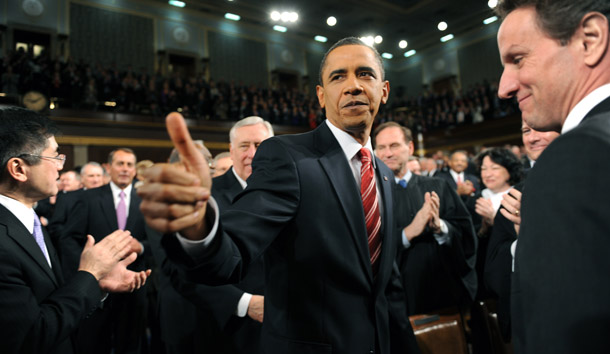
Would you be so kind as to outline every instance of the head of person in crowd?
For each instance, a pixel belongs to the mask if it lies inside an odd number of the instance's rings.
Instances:
[[[83,187],[87,189],[91,189],[99,187],[105,184],[103,179],[104,171],[102,167],[98,162],[90,161],[83,166],[80,171],[81,180]]]
[[[326,117],[330,123],[350,135],[362,145],[366,144],[370,135],[374,119],[378,112],[380,105],[386,103],[389,95],[390,86],[385,77],[382,59],[377,50],[355,37],[348,37],[337,42],[327,51],[321,62],[319,74],[319,83],[316,88],[316,92],[320,106],[325,110]]]
[[[407,164],[407,168],[414,174],[417,175],[421,175],[421,166],[418,158],[414,156],[410,156]]]
[[[476,161],[479,168],[480,177],[485,186],[494,193],[498,193],[506,190],[517,183],[519,183],[523,177],[523,168],[519,159],[508,149],[496,147],[487,149],[482,152],[477,156]]]
[[[230,156],[233,162],[233,168],[235,172],[245,182],[252,172],[252,168],[251,164],[257,149],[261,142],[268,138],[274,136],[273,128],[270,123],[257,116],[250,116],[239,121],[234,124],[229,133],[230,141]]]
[[[109,173],[111,182],[121,189],[124,189],[132,183],[136,175],[136,167],[137,159],[134,151],[128,148],[122,147],[110,152],[108,157]]]
[[[203,156],[207,162],[208,166],[212,167],[213,161],[212,155],[208,148],[204,144],[204,140],[193,140],[194,144]],[[181,162],[181,158],[178,151],[175,147],[170,154],[168,161],[170,163],[177,163]],[[210,168],[210,174],[212,174],[212,170]]]
[[[610,33],[609,26],[610,2],[603,0],[557,0],[553,1],[541,0],[502,0],[495,9],[503,19],[497,36],[500,55],[504,68],[497,94],[502,98],[516,98],[523,117],[531,128],[541,131],[560,131],[568,115],[578,102],[595,89],[610,82]]]
[[[54,137],[60,132],[55,124],[49,119],[34,112],[25,109],[13,107],[0,107],[0,160],[2,164],[0,172],[0,194],[17,200],[28,206],[32,207],[37,201],[57,194],[58,188],[56,181],[65,161],[65,155],[58,154],[58,145]]]
[[[437,162],[433,157],[426,159],[426,171],[428,171],[428,175],[436,170],[437,170],[438,164],[437,166]]]
[[[393,172],[395,177],[401,178],[408,172],[408,162],[414,150],[414,146],[411,131],[407,128],[395,122],[387,122],[378,126],[373,134],[375,143],[375,153]]]
[[[514,145],[510,146],[510,148],[511,151],[516,157],[521,158],[521,148],[517,145]]]
[[[69,171],[65,171],[60,174],[60,185],[61,185],[60,189],[64,192],[68,192],[76,190],[82,188],[81,177],[76,171],[71,170]]]
[[[528,157],[531,161],[536,161],[542,153],[550,144],[553,140],[559,136],[559,133],[555,131],[551,131],[543,132],[532,129],[523,119],[521,128],[522,136],[523,143]]]
[[[231,153],[229,151],[225,151],[220,153],[215,156],[213,162],[213,166],[214,170],[213,177],[216,177],[222,175],[227,171],[233,166],[233,162],[231,157]]]
[[[464,150],[455,150],[450,156],[449,162],[448,164],[451,170],[459,174],[463,172],[467,169],[468,165],[468,153]]]

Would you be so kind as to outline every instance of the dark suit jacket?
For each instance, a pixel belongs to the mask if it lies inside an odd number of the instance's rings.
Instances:
[[[445,181],[435,178],[412,175],[406,189],[395,183],[394,206],[394,213],[398,229],[397,233],[400,247],[399,265],[407,298],[409,315],[424,313],[449,307],[469,308],[477,289],[477,278],[475,270],[477,240],[469,213],[457,194]],[[432,232],[427,229],[419,236],[411,240],[411,246],[405,250],[402,244],[402,230],[411,223],[416,214],[424,203],[424,193],[436,191],[440,199],[440,217],[447,223],[449,240],[442,245],[438,244]]]
[[[513,258],[511,252],[511,246],[517,237],[513,222],[504,217],[500,211],[498,211],[494,220],[494,224],[489,241],[484,270],[485,282],[487,287],[497,299],[497,313],[500,330],[505,341],[509,342],[511,338],[510,323],[510,288]],[[512,188],[523,191],[523,181]]]
[[[48,236],[45,231],[45,241],[51,260],[51,269],[33,236],[10,211],[0,205],[0,329],[1,353],[55,353],[62,354],[74,352],[72,336],[82,319],[99,305],[101,298],[101,291],[95,278],[88,272],[79,272],[68,282],[64,283],[58,258]]]
[[[248,188],[235,199],[232,209],[222,213],[221,228],[205,254],[188,272],[198,280],[210,283],[220,283],[239,280],[248,269],[251,262],[265,252],[265,317],[261,338],[263,353],[367,353],[371,352],[390,353],[389,309],[385,291],[389,283],[396,254],[391,199],[392,172],[377,158],[376,178],[380,189],[382,209],[382,245],[378,274],[374,276],[370,263],[365,222],[360,192],[343,151],[325,123],[315,130],[304,134],[271,138],[261,143],[253,162],[253,172],[248,181]],[[175,238],[167,237],[166,245],[175,262],[189,261],[179,254],[181,250]],[[411,328],[403,328],[405,334]]]
[[[76,239],[72,238],[61,239],[66,224],[70,215],[72,214],[73,208],[77,206],[77,203],[82,196],[84,191],[83,188],[75,191],[64,193],[60,193],[57,198],[53,215],[50,219],[47,228],[52,241],[58,253],[63,268],[72,270],[67,274],[72,274],[75,268],[77,269],[80,259],[80,255],[84,246],[83,238]]]
[[[166,341],[179,341],[188,333],[203,338],[201,351],[216,351],[226,353],[259,353],[261,325],[247,316],[243,318],[234,315],[239,301],[245,291],[257,295],[264,295],[264,269],[262,259],[257,260],[248,274],[238,285],[208,286],[187,281],[178,267],[167,261],[167,256],[160,244],[161,237],[159,233],[150,230],[148,234],[153,235],[150,240],[151,246],[156,262],[162,266],[163,271],[159,293],[159,302],[162,332]],[[230,208],[233,198],[243,190],[230,168],[228,172],[213,179],[212,194],[223,212]]]
[[[577,127],[556,139],[542,154],[529,174],[525,184],[522,202],[522,223],[516,253],[515,270],[513,274],[511,311],[515,349],[517,353],[598,353],[607,352],[610,345],[610,283],[607,278],[610,273],[610,211],[609,207],[610,185],[607,178],[610,170],[607,160],[610,155],[610,97],[594,108]],[[572,166],[568,161],[579,161],[578,167]]]

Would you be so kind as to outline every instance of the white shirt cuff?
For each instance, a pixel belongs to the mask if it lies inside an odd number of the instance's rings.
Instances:
[[[219,223],[219,207],[212,196],[208,201],[207,207],[209,210],[210,206],[215,213],[214,223],[213,227],[208,235],[204,238],[200,240],[192,240],[188,239],[177,233],[177,238],[179,242],[187,254],[194,259],[198,259],[204,253],[206,246],[207,248],[214,238],[217,232]]]
[[[440,228],[441,232],[438,234],[434,234],[434,236],[439,245],[443,245],[445,243],[449,241],[449,230],[444,220],[440,219]]]
[[[518,240],[515,240],[511,245],[510,252],[511,250],[512,262],[512,272],[514,272],[515,256],[516,248]]]
[[[245,317],[247,314],[249,303],[252,297],[252,294],[251,294],[244,292],[238,303],[235,315],[239,317]]]
[[[410,242],[406,236],[404,230],[404,228],[401,233],[402,243],[404,247],[405,248],[409,248],[411,244],[410,243]]]

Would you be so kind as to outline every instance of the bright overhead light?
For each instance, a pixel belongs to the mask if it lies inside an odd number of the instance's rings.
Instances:
[[[390,53],[384,52],[381,56],[386,59],[392,59],[393,57],[394,56]]]
[[[274,21],[279,21],[281,18],[281,14],[277,11],[272,11],[270,15],[271,19]]]
[[[416,54],[416,50],[412,49],[413,50],[410,50],[405,53],[404,54],[405,57],[409,57],[414,55]]]
[[[489,0],[488,3],[488,7],[492,8],[492,9],[496,7],[498,2],[497,0]]]
[[[325,37],[320,35],[316,35],[314,38],[316,41],[324,43],[328,41],[327,37]]]
[[[482,22],[486,25],[492,23],[498,20],[498,17],[496,16],[492,16],[492,17],[487,18]]]
[[[286,32],[287,30],[287,28],[283,26],[278,25],[274,25],[273,28],[275,31],[282,32]]]
[[[238,15],[230,13],[225,13],[224,17],[227,19],[235,21],[239,21],[241,17]]]
[[[182,8],[185,7],[185,2],[176,0],[169,0],[168,3],[173,6],[180,7]]]
[[[437,27],[440,31],[444,31],[446,30],[448,26],[446,22],[442,21],[438,23]]]
[[[374,41],[377,45],[378,44],[382,43],[383,39],[384,38],[380,35],[378,35],[374,37]]]
[[[373,36],[362,36],[364,37],[360,37],[359,39],[369,46],[373,46],[375,44],[375,40]]]
[[[453,39],[454,37],[454,35],[453,34],[449,34],[445,36],[444,36],[439,40],[442,42],[446,42]]]
[[[403,49],[407,47],[408,46],[408,42],[405,40],[401,40],[399,43],[399,48]]]
[[[337,21],[337,20],[334,16],[330,16],[329,18],[328,16],[326,23],[327,21],[328,26],[332,26],[331,27],[336,25]]]
[[[297,21],[299,17],[298,13],[294,12],[291,12],[289,17],[289,21],[294,23],[295,22]]]

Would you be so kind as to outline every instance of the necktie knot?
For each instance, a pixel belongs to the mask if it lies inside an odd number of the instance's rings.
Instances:
[[[400,179],[402,180],[399,180],[398,184],[403,188],[406,188],[407,186],[407,181],[404,179]]]
[[[372,163],[371,162],[371,158],[369,150],[365,148],[361,148],[359,154],[360,154],[360,158],[363,165]]]
[[[124,191],[122,190],[121,190],[119,195],[120,199],[124,199],[125,197],[126,196]]]

